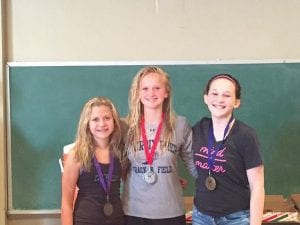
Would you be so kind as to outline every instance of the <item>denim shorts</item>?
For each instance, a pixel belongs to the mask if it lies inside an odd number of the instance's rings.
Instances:
[[[248,225],[250,224],[249,220],[250,214],[249,210],[238,211],[228,215],[220,217],[214,217],[207,215],[204,214],[197,210],[195,206],[193,207],[192,220],[192,225]]]

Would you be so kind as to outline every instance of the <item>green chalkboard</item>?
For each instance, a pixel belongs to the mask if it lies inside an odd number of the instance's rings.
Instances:
[[[57,65],[41,66],[37,65],[27,66],[13,64],[8,66],[7,102],[8,114],[8,124],[9,168],[11,179],[9,186],[10,197],[9,209],[14,210],[28,210],[59,209],[61,193],[61,174],[58,160],[62,153],[63,146],[73,142],[81,109],[84,103],[93,96],[104,95],[112,99],[118,108],[121,116],[125,116],[128,111],[127,101],[129,88],[133,77],[143,65]],[[213,75],[219,73],[231,73],[240,80],[242,87],[242,104],[240,108],[235,114],[238,119],[242,120],[256,129],[261,142],[265,165],[265,185],[267,194],[282,194],[286,196],[295,193],[300,193],[300,153],[299,149],[300,119],[300,63],[257,63],[255,64],[195,64],[159,65],[169,73],[173,87],[174,107],[178,114],[185,115],[192,125],[203,116],[209,116],[208,111],[203,103],[202,97],[203,89],[208,79]],[[188,177],[190,183],[184,194],[193,195],[194,189],[192,177]],[[187,176],[187,172],[181,164],[182,176]]]

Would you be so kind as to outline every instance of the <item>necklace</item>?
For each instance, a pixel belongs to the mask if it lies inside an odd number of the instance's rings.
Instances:
[[[144,179],[147,183],[152,184],[154,184],[157,180],[157,175],[153,170],[151,167],[152,163],[153,163],[153,159],[156,148],[159,141],[163,123],[164,118],[164,114],[162,114],[161,120],[158,126],[158,128],[155,135],[154,142],[151,149],[149,149],[149,144],[146,135],[145,125],[145,121],[144,117],[142,117],[140,125],[141,129],[142,140],[143,142],[144,150],[147,161],[147,169],[144,175]]]
[[[212,175],[211,172],[215,159],[217,153],[220,149],[223,144],[224,144],[226,135],[227,135],[230,125],[234,118],[232,115],[226,126],[224,130],[224,132],[222,140],[220,144],[213,150],[214,137],[214,133],[213,126],[212,122],[211,122],[209,130],[208,150],[208,167],[209,169],[207,178],[205,180],[205,184],[206,188],[210,191],[212,191],[216,189],[217,183],[215,179]]]

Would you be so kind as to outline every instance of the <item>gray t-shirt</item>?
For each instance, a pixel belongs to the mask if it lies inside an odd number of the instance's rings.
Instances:
[[[135,154],[132,149],[127,149],[129,158],[131,165],[128,176],[124,184],[123,196],[122,197],[124,211],[125,215],[133,216],[152,219],[158,219],[175,217],[183,215],[185,213],[182,192],[182,188],[179,182],[178,168],[178,164],[177,160],[178,156],[183,160],[187,168],[193,176],[198,176],[193,161],[193,156],[191,148],[191,142],[192,136],[191,129],[185,117],[177,116],[175,128],[175,135],[165,151],[163,152],[160,151],[160,144],[158,144],[154,155],[152,164],[153,170],[157,175],[157,181],[153,184],[146,183],[143,177],[147,167],[147,162],[143,146],[142,138],[139,144],[139,149]],[[145,125],[148,142],[151,149],[158,125],[147,124]]]

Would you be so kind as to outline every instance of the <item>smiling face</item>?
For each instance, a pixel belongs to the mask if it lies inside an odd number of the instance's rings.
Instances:
[[[143,104],[144,110],[153,109],[157,109],[162,110],[164,100],[168,97],[168,93],[166,89],[166,86],[163,80],[161,75],[157,73],[149,73],[142,78],[140,82],[139,91],[139,95],[141,103]]]
[[[108,107],[104,105],[99,105],[101,106],[94,106],[92,107],[91,116],[89,122],[89,129],[94,139],[97,143],[101,143],[105,142],[107,143],[110,139],[110,135],[113,133],[114,129],[114,121],[111,109]]]
[[[209,110],[210,110],[212,117],[217,118],[222,118],[226,119],[230,118],[232,113],[234,109],[239,107],[240,103],[240,99],[236,99],[236,88],[234,84],[231,80],[224,78],[217,78],[211,82],[210,87],[207,94],[204,95],[204,101],[207,105]]]

